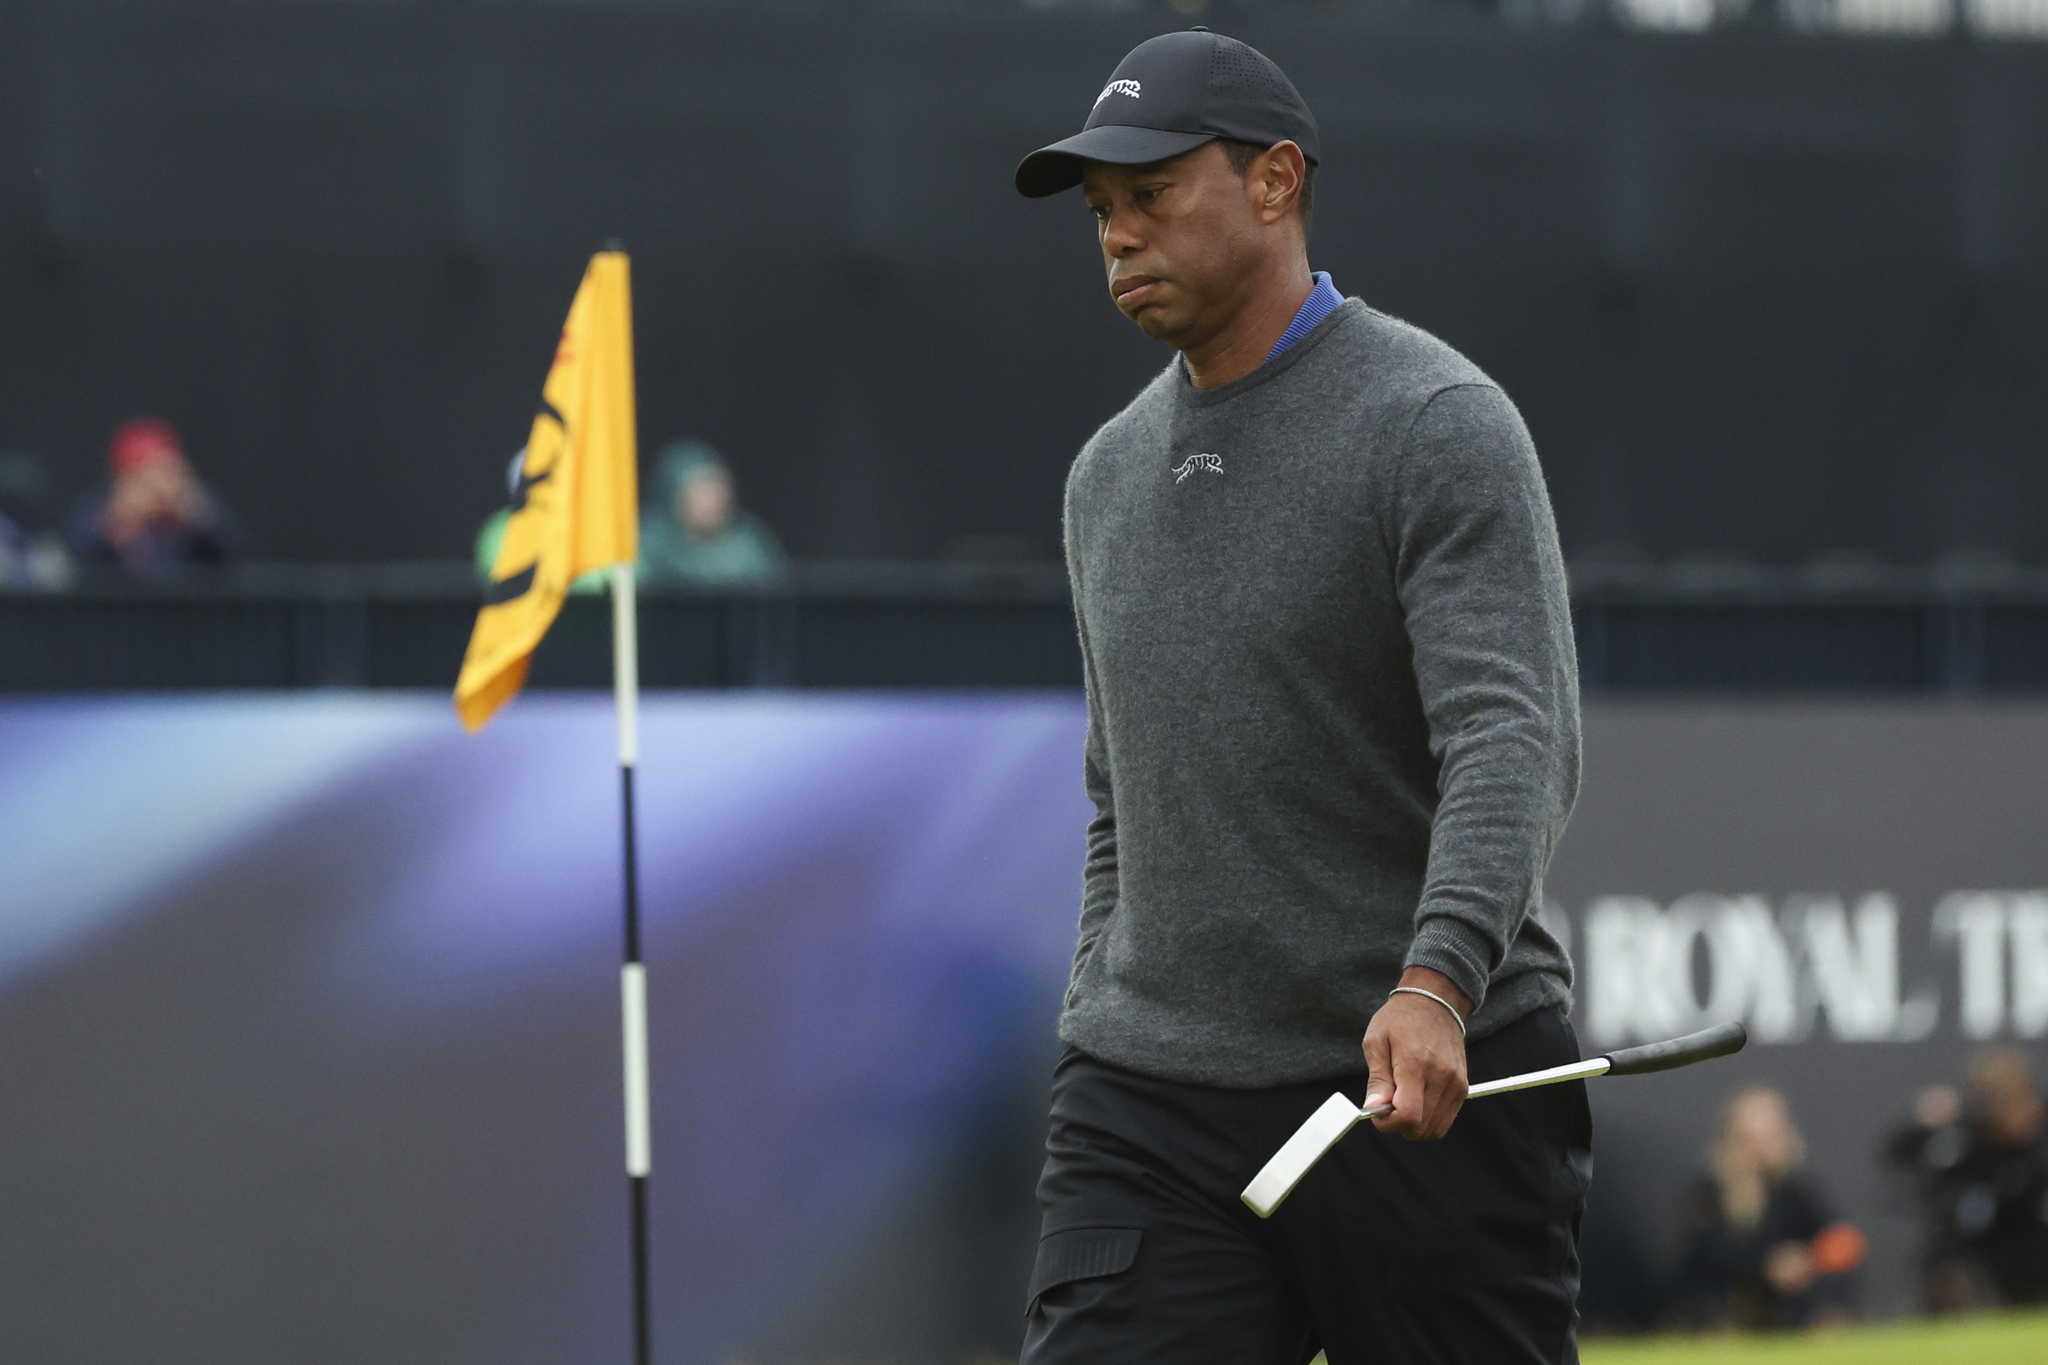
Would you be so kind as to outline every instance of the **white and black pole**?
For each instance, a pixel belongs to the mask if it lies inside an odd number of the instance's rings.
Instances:
[[[650,1365],[650,1298],[648,1252],[647,1178],[651,1169],[651,1121],[645,969],[642,961],[635,826],[634,776],[637,759],[637,635],[634,565],[626,563],[612,565],[614,674],[622,805],[624,926],[621,985],[626,1173],[629,1184],[634,1365]]]

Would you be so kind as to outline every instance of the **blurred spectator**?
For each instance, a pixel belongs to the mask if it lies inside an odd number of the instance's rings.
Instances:
[[[513,509],[522,499],[522,469],[526,456],[526,448],[522,447],[511,459],[506,474],[510,505],[500,508],[491,514],[480,529],[474,545],[475,571],[480,585],[487,585],[493,581],[497,559]],[[592,594],[606,592],[607,580],[605,570],[592,570],[579,577],[570,587],[571,593]]]
[[[76,511],[69,529],[70,548],[81,560],[117,563],[134,569],[149,570],[190,563],[221,563],[234,556],[241,540],[237,527],[219,500],[204,487],[187,461],[179,435],[167,421],[141,417],[125,424],[114,433],[109,449],[111,484],[108,491],[90,499]]]
[[[648,498],[643,499],[640,533],[640,580],[653,585],[739,586],[772,583],[786,572],[786,559],[774,534],[762,521],[737,506],[733,477],[715,451],[699,441],[671,442],[660,459]]]
[[[1676,1287],[1676,1308],[1681,1319],[1693,1326],[1766,1329],[1846,1319],[1850,1273],[1862,1262],[1866,1242],[1855,1226],[1833,1221],[1818,1191],[1800,1173],[1805,1146],[1780,1093],[1768,1088],[1754,1087],[1740,1092],[1728,1103],[1720,1136],[1709,1152],[1710,1174],[1702,1177],[1690,1195],[1687,1228]]]
[[[33,456],[19,452],[0,452],[0,589],[17,588],[60,589],[69,585],[75,573],[70,557],[45,515],[45,481],[42,466]]]
[[[1930,1312],[1952,1312],[1990,1304],[2011,1306],[2048,1304],[2048,1134],[2044,1134],[2044,1101],[2032,1084],[2025,1054],[2013,1049],[1982,1050],[1971,1063],[1968,1102],[1951,1086],[1932,1086],[1917,1098],[1913,1119],[1892,1138],[1889,1158],[1918,1179],[1927,1220],[1925,1291]]]

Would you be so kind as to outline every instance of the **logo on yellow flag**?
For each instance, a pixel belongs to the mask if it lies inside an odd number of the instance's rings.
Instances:
[[[624,252],[606,251],[593,257],[576,295],[544,388],[512,497],[504,535],[455,689],[455,706],[465,726],[474,732],[522,688],[532,653],[557,615],[571,582],[593,568],[634,561],[637,555],[636,439],[629,264]]]

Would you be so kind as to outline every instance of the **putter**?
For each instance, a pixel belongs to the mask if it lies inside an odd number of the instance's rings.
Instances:
[[[1740,1022],[1729,1022],[1673,1040],[1629,1048],[1584,1061],[1475,1084],[1468,1089],[1467,1099],[1606,1075],[1633,1075],[1672,1069],[1736,1053],[1747,1044],[1746,1030]],[[1269,1218],[1318,1160],[1361,1120],[1379,1117],[1391,1111],[1390,1103],[1363,1110],[1340,1093],[1334,1094],[1308,1118],[1266,1164],[1240,1195],[1244,1203],[1261,1218]]]

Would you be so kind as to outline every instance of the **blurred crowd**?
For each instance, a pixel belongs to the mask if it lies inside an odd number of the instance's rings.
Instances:
[[[1912,1117],[1893,1137],[1886,1152],[1893,1166],[1911,1180],[1924,1222],[1923,1289],[1927,1309],[1940,1314],[1984,1307],[2048,1305],[2048,1130],[2048,1108],[2033,1082],[2024,1052],[1996,1047],[1980,1053],[1971,1066],[1966,1087],[1933,1086],[1918,1095]]]
[[[1821,1183],[1806,1166],[1806,1145],[1783,1094],[1757,1085],[1730,1098],[1703,1170],[1687,1193],[1677,1268],[1666,1307],[1669,1325],[1693,1329],[1765,1330],[1817,1326],[1847,1320],[1857,1307],[1857,1278],[1868,1246],[1861,1229],[1836,1217]],[[1931,1086],[1917,1096],[1911,1117],[1884,1144],[1883,1157],[1912,1192],[1921,1223],[1921,1307],[1934,1314],[2048,1304],[2048,1107],[2034,1083],[2023,1051],[1990,1047],[1973,1059],[1965,1086]]]
[[[120,426],[108,442],[105,483],[62,516],[54,512],[48,476],[40,460],[23,452],[0,452],[0,589],[63,591],[94,570],[143,578],[174,573],[190,565],[224,565],[242,556],[248,542],[239,519],[197,473],[176,427],[159,417],[139,417]],[[742,587],[774,584],[787,573],[787,558],[770,527],[739,505],[732,471],[715,450],[699,441],[677,441],[665,449],[643,494],[637,579],[655,587]],[[486,582],[492,577],[509,510],[503,508],[486,521],[473,547],[477,576]],[[517,498],[522,450],[508,469],[511,495]],[[600,591],[602,583],[593,574],[578,591]]]

